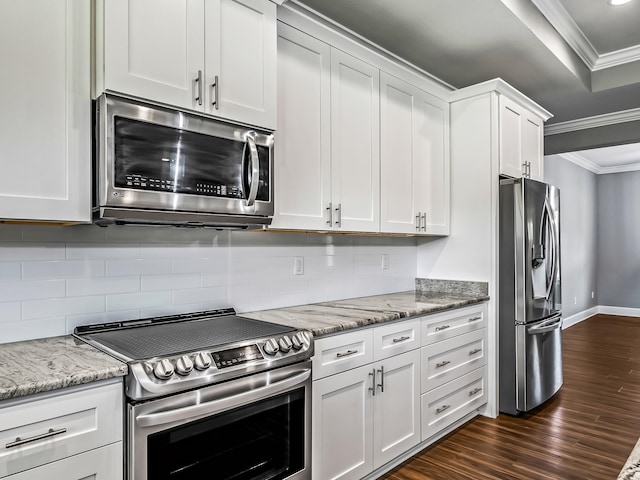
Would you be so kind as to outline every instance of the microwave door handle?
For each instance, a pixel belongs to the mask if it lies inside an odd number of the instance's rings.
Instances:
[[[251,159],[251,182],[247,199],[247,206],[253,206],[256,200],[259,180],[260,161],[255,141],[251,133],[246,136],[246,141],[249,148]]]

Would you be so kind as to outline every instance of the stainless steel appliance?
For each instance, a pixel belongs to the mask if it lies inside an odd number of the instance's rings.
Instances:
[[[244,480],[309,480],[311,476],[310,428],[311,424],[311,357],[314,351],[311,332],[237,316],[232,308],[198,313],[77,327],[74,333],[77,337],[126,362],[130,368],[125,383],[126,388],[127,472],[129,480],[172,480],[206,478]]]
[[[499,193],[499,371],[499,411],[514,414],[529,411],[552,397],[561,387],[563,380],[562,373],[560,243],[560,190],[550,185],[525,178],[501,181]]]
[[[269,225],[273,214],[273,134],[246,127],[224,123],[210,118],[105,94],[96,101],[96,122],[94,170],[94,221],[100,225],[119,224],[165,224],[183,226],[204,226],[245,228]]]

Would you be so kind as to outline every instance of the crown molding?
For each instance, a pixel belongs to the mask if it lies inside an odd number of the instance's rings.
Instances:
[[[581,130],[640,120],[640,108],[636,108],[627,110],[598,115],[579,119],[556,123],[551,125],[545,126],[544,133],[545,136],[560,134]]]
[[[620,173],[636,171],[640,171],[640,163],[621,165],[603,167],[589,160],[577,153],[573,152],[569,153],[556,154],[560,157],[578,166],[598,175],[616,173]]]
[[[492,92],[496,92],[504,95],[515,101],[539,117],[545,122],[554,115],[551,113],[505,81],[500,78],[496,78],[487,81],[456,90],[450,93],[449,98],[449,102],[453,102]]]
[[[585,35],[566,10],[562,5],[559,0],[532,0],[532,2],[564,39],[592,72],[633,62],[640,60],[640,45],[638,45],[615,51],[599,54]]]

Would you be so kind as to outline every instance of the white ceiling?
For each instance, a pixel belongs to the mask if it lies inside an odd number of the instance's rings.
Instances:
[[[574,122],[585,124],[593,117],[606,118],[622,111],[640,112],[640,0],[621,6],[609,6],[605,0],[403,0],[392,2],[388,0],[290,0],[312,9],[437,77],[457,89],[499,76],[555,115],[546,123],[561,129],[571,129]],[[587,160],[608,169],[611,162],[626,162],[635,147],[628,146],[611,152],[591,150]]]

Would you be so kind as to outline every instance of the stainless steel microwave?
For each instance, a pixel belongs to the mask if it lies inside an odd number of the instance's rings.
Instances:
[[[94,195],[93,221],[99,225],[120,224],[143,224],[248,228],[261,227],[270,224],[273,213],[273,157],[274,139],[272,133],[219,121],[214,119],[111,95],[104,94],[95,102]]]

